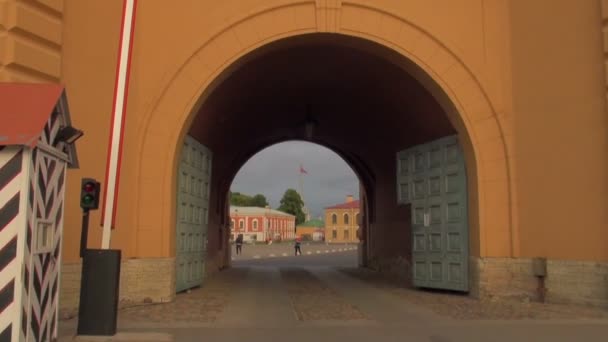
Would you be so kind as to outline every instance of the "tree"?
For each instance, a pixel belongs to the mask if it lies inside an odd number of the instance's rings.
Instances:
[[[230,204],[236,206],[248,206],[251,201],[251,197],[247,195],[239,193],[240,192],[231,192],[230,195]]]
[[[265,196],[261,194],[256,194],[251,200],[250,205],[254,207],[258,207],[263,208],[267,206],[268,204],[268,202]]]
[[[305,219],[305,215],[302,208],[303,208],[304,203],[297,191],[293,189],[288,189],[284,194],[279,206],[278,210],[296,216],[296,225],[303,223]]]
[[[237,192],[230,192],[230,204],[235,206],[254,207],[259,207],[263,208],[268,205],[267,200],[265,196],[261,194],[257,194],[252,197],[248,195]]]

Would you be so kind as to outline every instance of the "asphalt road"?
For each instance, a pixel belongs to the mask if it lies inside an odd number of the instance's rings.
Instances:
[[[310,251],[303,247],[302,249],[303,254],[298,256],[291,255],[287,256],[282,256],[282,254],[277,254],[277,256],[257,259],[236,259],[232,261],[234,267],[268,266],[271,267],[287,267],[291,266],[296,267],[356,267],[358,262],[357,259],[357,250],[351,250],[339,252],[326,253],[324,248],[322,254],[305,254]]]

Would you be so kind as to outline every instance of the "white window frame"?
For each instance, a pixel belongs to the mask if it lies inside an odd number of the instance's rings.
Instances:
[[[48,220],[36,219],[36,226],[34,244],[34,254],[52,253],[54,248],[55,232],[55,222]],[[43,230],[47,230],[51,234],[47,234],[45,244],[41,246],[42,230],[41,228],[43,225],[47,227]]]
[[[252,227],[253,231],[258,231],[258,219],[254,219],[252,222]]]

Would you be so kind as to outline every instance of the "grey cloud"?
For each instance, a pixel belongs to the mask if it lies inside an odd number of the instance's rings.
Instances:
[[[265,194],[273,208],[278,207],[281,198],[286,189],[293,188],[299,191],[299,170],[300,162],[308,174],[303,175],[304,183],[304,197],[313,217],[317,217],[323,214],[323,208],[335,204],[344,202],[346,195],[351,194],[358,198],[359,183],[356,176],[352,170],[339,156],[329,149],[312,143],[291,141],[272,146],[260,152],[254,156],[241,168],[232,185],[231,190],[253,195],[258,193]]]

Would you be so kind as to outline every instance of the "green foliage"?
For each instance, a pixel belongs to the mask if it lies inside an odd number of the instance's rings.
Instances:
[[[235,206],[254,207],[259,207],[263,208],[268,205],[267,200],[264,195],[260,194],[256,194],[256,195],[252,197],[248,195],[237,192],[230,192],[230,204]]]
[[[251,206],[264,208],[264,207],[268,205],[267,199],[266,199],[264,195],[260,194],[256,194],[252,199],[251,202]]]
[[[305,215],[302,208],[303,208],[304,203],[297,191],[293,189],[288,189],[284,194],[279,206],[278,210],[296,216],[296,225],[303,223],[305,219]]]

